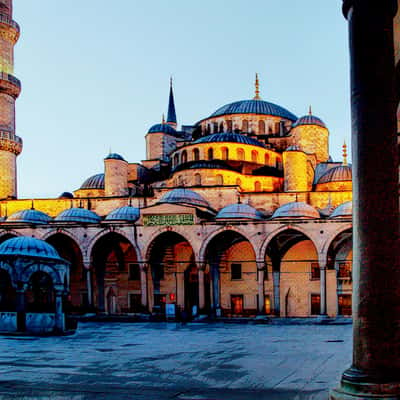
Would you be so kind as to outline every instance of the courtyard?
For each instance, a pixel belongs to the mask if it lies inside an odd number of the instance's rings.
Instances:
[[[116,399],[155,400],[159,399],[196,400],[205,399],[256,400],[326,399],[329,388],[337,386],[343,369],[351,364],[351,325],[265,325],[222,323],[189,323],[185,325],[178,323],[90,323],[81,323],[75,335],[63,337],[0,337],[0,399],[71,399],[75,400],[94,399]]]

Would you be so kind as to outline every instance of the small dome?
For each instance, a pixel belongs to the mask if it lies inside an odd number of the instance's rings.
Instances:
[[[330,218],[336,218],[351,217],[352,215],[352,201],[349,201],[342,204],[335,209],[329,217]]]
[[[173,127],[168,124],[164,123],[154,124],[149,130],[148,133],[166,133],[171,135],[174,136],[178,133],[177,132]]]
[[[327,128],[324,122],[319,118],[313,115],[309,115],[311,114],[300,117],[292,126],[294,128],[298,126],[307,125],[316,125],[325,128]]]
[[[130,206],[123,206],[112,211],[106,216],[105,220],[110,221],[127,221],[134,222],[138,220],[140,216],[140,211],[138,208]]]
[[[113,159],[114,160],[126,161],[122,156],[116,153],[110,153],[106,158],[105,156],[105,160]]]
[[[220,142],[226,142],[246,144],[252,145],[260,147],[266,148],[265,144],[262,143],[255,139],[249,137],[243,134],[235,133],[217,133],[202,137],[191,144],[209,143]]]
[[[51,217],[43,212],[33,209],[28,209],[24,210],[18,211],[9,216],[6,220],[6,222],[22,223],[37,224],[48,224],[52,219]]]
[[[73,194],[70,192],[64,192],[57,198],[64,199],[70,199],[74,198]]]
[[[80,188],[81,189],[104,189],[104,185],[105,175],[104,173],[100,173],[92,176],[85,180],[82,184]]]
[[[200,195],[194,191],[183,188],[177,188],[179,189],[174,189],[170,191],[163,195],[163,196],[159,201],[159,203],[179,203],[192,205],[197,206],[205,207],[210,208],[209,203]]]
[[[319,184],[331,182],[352,181],[352,170],[350,166],[346,165],[341,165],[330,169],[322,175],[319,179],[317,183]]]
[[[285,204],[280,207],[276,209],[271,218],[273,219],[278,218],[320,218],[319,212],[313,207],[303,202],[291,202],[286,204]]]
[[[87,223],[96,223],[100,222],[101,218],[95,213],[91,211],[84,208],[71,208],[61,212],[61,213],[56,216],[55,220],[58,221],[78,222]]]
[[[231,204],[221,209],[216,216],[216,219],[252,219],[259,220],[263,219],[263,214],[253,207],[247,204]]]
[[[253,99],[251,100],[246,100],[238,101],[225,105],[221,107],[212,114],[209,118],[218,117],[218,116],[234,114],[253,114],[275,116],[287,119],[292,121],[296,121],[297,117],[292,113],[280,106],[263,100]]]
[[[293,145],[289,146],[286,150],[287,151],[302,151],[300,147],[297,145]]]
[[[48,243],[42,240],[36,238],[23,236],[9,239],[0,244],[0,256],[13,256],[18,257],[23,256],[45,258],[64,261],[59,255],[55,248]]]

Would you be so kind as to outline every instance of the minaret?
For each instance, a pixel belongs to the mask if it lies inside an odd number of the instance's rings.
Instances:
[[[13,75],[14,65],[14,46],[19,38],[20,30],[19,26],[16,22],[12,20],[12,0],[0,0],[0,198],[15,198],[17,195],[17,177],[16,158],[22,151],[22,142],[21,138],[15,135],[15,101],[19,95],[21,90],[21,82]]]
[[[260,87],[259,82],[258,73],[256,73],[255,80],[255,95],[253,99],[254,100],[261,100],[260,93]]]
[[[177,128],[177,121],[175,109],[174,99],[172,81],[172,76],[170,79],[170,87],[169,100],[167,118],[167,123],[175,129]]]

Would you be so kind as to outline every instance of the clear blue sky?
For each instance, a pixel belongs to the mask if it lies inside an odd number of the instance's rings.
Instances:
[[[281,105],[301,117],[312,104],[313,113],[323,119],[330,130],[330,152],[334,159],[341,160],[341,147],[343,140],[350,141],[350,122],[347,24],[341,13],[341,1],[321,0],[206,0],[198,1],[176,0],[91,0],[69,1],[54,0],[26,1],[14,0],[14,19],[21,25],[22,35],[15,49],[15,75],[22,80],[23,90],[17,102],[17,134],[24,139],[24,151],[18,159],[18,183],[19,197],[56,197],[62,192],[77,189],[86,177],[103,171],[103,159],[111,149],[121,154],[130,162],[137,162],[145,158],[145,134],[151,125],[160,121],[167,107],[169,76],[173,74],[178,124],[191,124],[205,117],[226,103],[253,97],[254,72],[260,73],[262,99]]]

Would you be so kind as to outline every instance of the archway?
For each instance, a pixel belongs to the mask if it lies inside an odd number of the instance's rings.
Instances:
[[[79,246],[74,239],[67,235],[62,233],[56,233],[46,238],[46,241],[53,246],[61,257],[71,263],[70,270],[70,294],[69,298],[64,300],[64,306],[67,311],[86,311],[89,305],[88,298],[86,278],[86,271],[83,265],[82,257],[82,253]]]
[[[327,268],[335,272],[336,284],[335,299],[333,300],[335,307],[335,315],[351,317],[352,313],[352,233],[351,229],[347,229],[336,236],[329,245],[328,252],[328,257]]]
[[[137,255],[131,243],[125,237],[118,233],[113,232],[109,232],[97,240],[93,247],[91,256],[93,267],[93,275],[92,279],[94,298],[94,303],[100,312],[106,312],[109,314],[116,314],[132,312],[138,312],[142,310],[141,301],[140,268],[137,259]]]
[[[208,244],[205,252],[207,265],[211,275],[212,297],[212,308],[217,316],[225,315],[229,316],[234,315],[255,315],[257,312],[257,270],[255,253],[251,244],[244,236],[237,232],[232,230],[226,230],[213,237]]]
[[[52,279],[50,275],[45,272],[41,271],[35,271],[31,276],[28,283],[28,287],[26,293],[26,309],[28,312],[49,313],[55,312],[55,298],[54,287]]]
[[[293,229],[287,229],[278,233],[270,242],[267,247],[265,259],[268,277],[272,275],[272,281],[268,281],[266,288],[267,295],[272,301],[272,305],[275,315],[287,317],[303,317],[320,314],[320,270],[318,262],[318,256],[316,248],[312,240],[303,233]]]
[[[184,311],[190,316],[194,306],[199,307],[198,286],[198,270],[195,262],[193,249],[188,240],[178,233],[172,232],[163,232],[153,240],[148,249],[147,257],[150,268],[148,273],[150,305],[154,313],[165,314],[167,304],[175,304],[178,312]]]
[[[7,311],[11,312],[16,310],[16,293],[15,289],[12,285],[10,276],[8,272],[0,268],[0,311]]]

